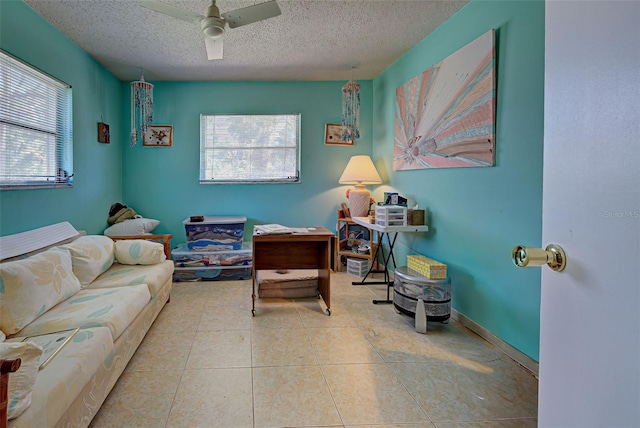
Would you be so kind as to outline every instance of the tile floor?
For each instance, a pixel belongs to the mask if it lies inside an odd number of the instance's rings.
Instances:
[[[332,277],[332,316],[324,315],[316,299],[281,300],[275,299],[257,299],[257,317],[251,317],[251,281],[175,283],[171,301],[162,311],[92,423],[91,427],[256,427],[403,427],[407,428],[496,427],[535,427],[537,423],[537,378],[485,341],[452,320],[449,324],[429,323],[426,336],[415,332],[412,319],[396,313],[392,305],[373,305],[371,299],[386,296],[383,285],[353,286],[354,276],[336,272]]]

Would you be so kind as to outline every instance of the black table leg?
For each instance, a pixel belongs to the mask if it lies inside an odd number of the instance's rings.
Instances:
[[[387,265],[390,259],[393,263],[394,269],[397,268],[395,258],[393,253],[393,249],[395,245],[397,237],[397,233],[394,234],[393,240],[392,241],[387,232],[387,241],[389,245],[389,254],[385,261],[385,278],[387,287],[387,295],[385,300],[374,299],[372,304],[389,304],[393,303],[390,297],[390,290],[393,286],[393,282],[390,279]]]
[[[380,284],[384,284],[388,283],[388,272],[386,266],[386,260],[389,258],[385,258],[384,250],[382,244],[384,237],[385,233],[382,233],[378,242],[371,265],[369,269],[361,281],[353,281],[352,285]],[[365,282],[368,276],[373,273],[384,273],[384,277],[385,281],[373,281]],[[374,269],[374,265],[379,259],[380,250],[382,253],[382,257],[385,262],[384,265],[384,269]],[[373,233],[372,231],[369,233]]]

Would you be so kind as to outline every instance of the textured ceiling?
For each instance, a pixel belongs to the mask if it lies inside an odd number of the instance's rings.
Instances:
[[[277,0],[283,14],[277,17],[226,31],[224,37],[224,59],[208,61],[202,34],[198,25],[176,19],[142,7],[137,0],[23,0],[32,8],[122,80],[137,80],[143,68],[146,80],[327,80],[372,79],[466,4],[469,0]],[[204,16],[211,0],[162,0],[168,4]],[[258,3],[262,0],[218,0],[217,5],[222,13]]]

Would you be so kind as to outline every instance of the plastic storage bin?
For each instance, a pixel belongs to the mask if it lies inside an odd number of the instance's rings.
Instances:
[[[213,281],[221,281],[244,280],[251,278],[251,267],[239,266],[233,266],[231,267],[223,268],[209,267],[200,269],[182,268],[176,267],[173,274],[173,282],[179,282]]]
[[[251,279],[252,252],[251,243],[247,242],[242,244],[241,250],[197,251],[189,250],[188,244],[181,244],[171,251],[171,255],[175,266],[173,278],[174,282],[236,280]]]
[[[392,226],[407,226],[407,208],[402,206],[390,205],[383,205],[381,206],[375,206],[375,224],[385,227]]]
[[[395,269],[394,283],[393,304],[398,311],[410,316],[415,317],[417,302],[420,297],[423,300],[428,321],[436,321],[445,322],[450,318],[451,308],[451,282],[449,277],[442,279],[431,279],[405,266],[402,266]]]
[[[353,275],[360,277],[364,277],[368,271],[369,263],[369,259],[347,258],[347,273]]]
[[[192,222],[189,217],[183,221],[185,228],[187,244],[188,249],[194,251],[240,250],[242,246],[245,222],[247,217],[233,216],[205,216],[203,222]]]
[[[252,262],[252,250],[250,242],[244,242],[240,250],[204,251],[197,251],[189,250],[187,244],[181,244],[171,251],[172,258],[176,267],[196,269],[196,268],[211,267],[251,266]]]

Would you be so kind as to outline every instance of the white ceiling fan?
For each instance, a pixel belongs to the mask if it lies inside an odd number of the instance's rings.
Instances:
[[[142,0],[140,3],[143,7],[189,22],[198,24],[203,32],[207,54],[209,60],[218,59],[222,59],[223,55],[223,36],[227,23],[230,28],[235,28],[260,21],[280,15],[281,11],[276,0],[272,0],[221,14],[215,0],[212,0],[212,4],[208,8],[206,16],[196,14],[167,4],[156,0]]]

